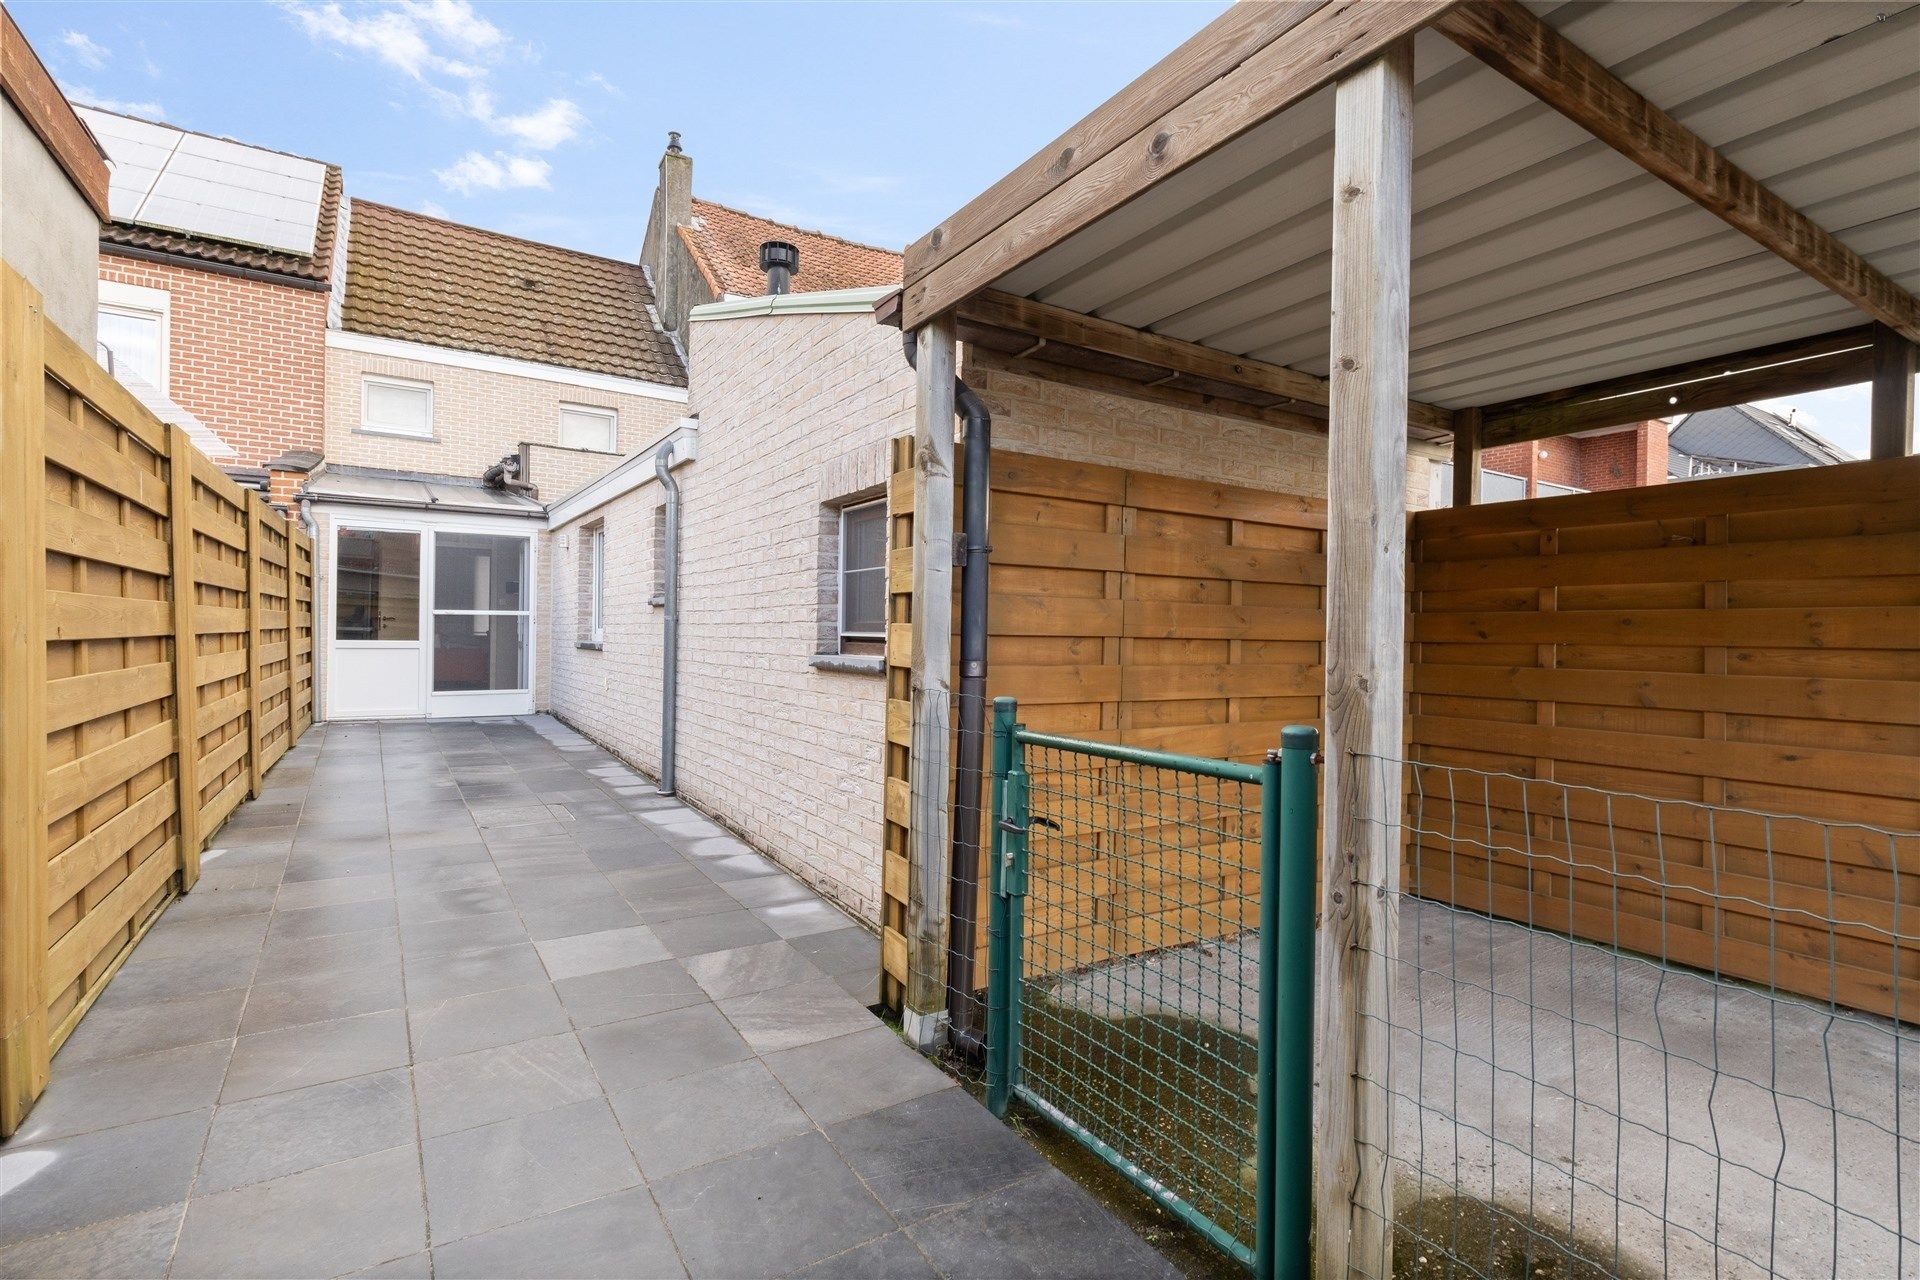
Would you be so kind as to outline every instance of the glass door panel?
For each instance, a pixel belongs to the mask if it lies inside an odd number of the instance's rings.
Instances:
[[[433,692],[464,693],[519,691],[530,688],[527,641],[530,622],[526,576],[529,564],[527,537],[441,532],[435,536],[433,620]]]

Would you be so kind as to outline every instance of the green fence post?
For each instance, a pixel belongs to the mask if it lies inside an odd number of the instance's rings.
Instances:
[[[1006,834],[1002,824],[1007,819],[1005,790],[1013,752],[1013,728],[1017,713],[1015,699],[998,696],[993,703],[992,786],[989,881],[987,1045],[986,1049],[987,1105],[994,1116],[1004,1118],[1010,1097],[1009,1027],[1010,999],[1007,983],[1009,938],[1008,931],[1009,910],[1004,881]]]
[[[1275,1273],[1281,1277],[1307,1277],[1311,1260],[1314,911],[1319,783],[1316,768],[1320,734],[1313,727],[1296,725],[1283,728],[1279,770],[1279,867],[1277,903],[1277,990],[1275,1139],[1277,1151],[1273,1200]]]
[[[1006,1067],[1010,1093],[1018,1091],[1021,1071],[1021,1031],[1023,994],[1024,898],[1027,891],[1029,827],[1030,823],[1029,778],[1025,764],[1024,726],[1015,722],[1009,733],[1009,766],[1006,787],[1007,822],[1002,884],[1007,903],[1007,956],[1003,981],[1007,999],[1003,1028],[1007,1048]]]
[[[1254,1274],[1258,1280],[1271,1280],[1275,1273],[1276,1209],[1277,1040],[1280,1033],[1280,953],[1282,864],[1281,839],[1282,752],[1269,749],[1262,764],[1260,788],[1260,876],[1258,980],[1256,1158],[1254,1245]]]

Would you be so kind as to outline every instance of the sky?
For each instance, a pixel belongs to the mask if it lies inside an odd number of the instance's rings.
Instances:
[[[667,131],[681,132],[699,196],[784,221],[895,249],[911,242],[1117,91],[1225,8],[1225,0],[1166,3],[488,3],[465,0],[243,0],[159,3],[146,0],[9,0],[17,22],[72,99],[340,164],[349,194],[630,261],[637,257]],[[1866,452],[1866,389],[1855,387],[1762,403],[1807,425],[1858,456]]]

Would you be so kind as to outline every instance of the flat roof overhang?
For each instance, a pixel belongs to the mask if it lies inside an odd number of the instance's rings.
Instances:
[[[1282,395],[1282,374],[1323,384],[1329,367],[1334,81],[1411,32],[1415,36],[1409,427],[1416,437],[1444,436],[1457,409],[1485,410],[1487,445],[1870,378],[1876,327],[1912,339],[1920,328],[1912,292],[1920,278],[1920,7],[1876,4],[1594,3],[1308,3],[1239,5],[910,248],[897,319],[910,327],[957,308],[964,338],[1126,381],[1188,387],[1312,423],[1325,417],[1325,397],[1304,380]],[[1077,344],[1059,333],[1068,316],[1138,333],[1158,345]],[[1210,357],[1238,357],[1269,373],[1208,386]]]

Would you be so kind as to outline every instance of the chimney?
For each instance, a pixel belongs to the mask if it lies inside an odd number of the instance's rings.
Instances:
[[[678,229],[692,224],[691,199],[692,158],[682,150],[678,131],[668,133],[668,142],[659,162],[658,179],[641,258],[651,277],[661,322],[672,334],[681,334],[694,299],[689,294],[689,275],[694,269]]]
[[[770,239],[762,244],[759,251],[759,263],[762,270],[766,272],[768,280],[768,294],[773,295],[783,295],[790,292],[792,275],[797,274],[799,266],[799,249],[791,243]]]

